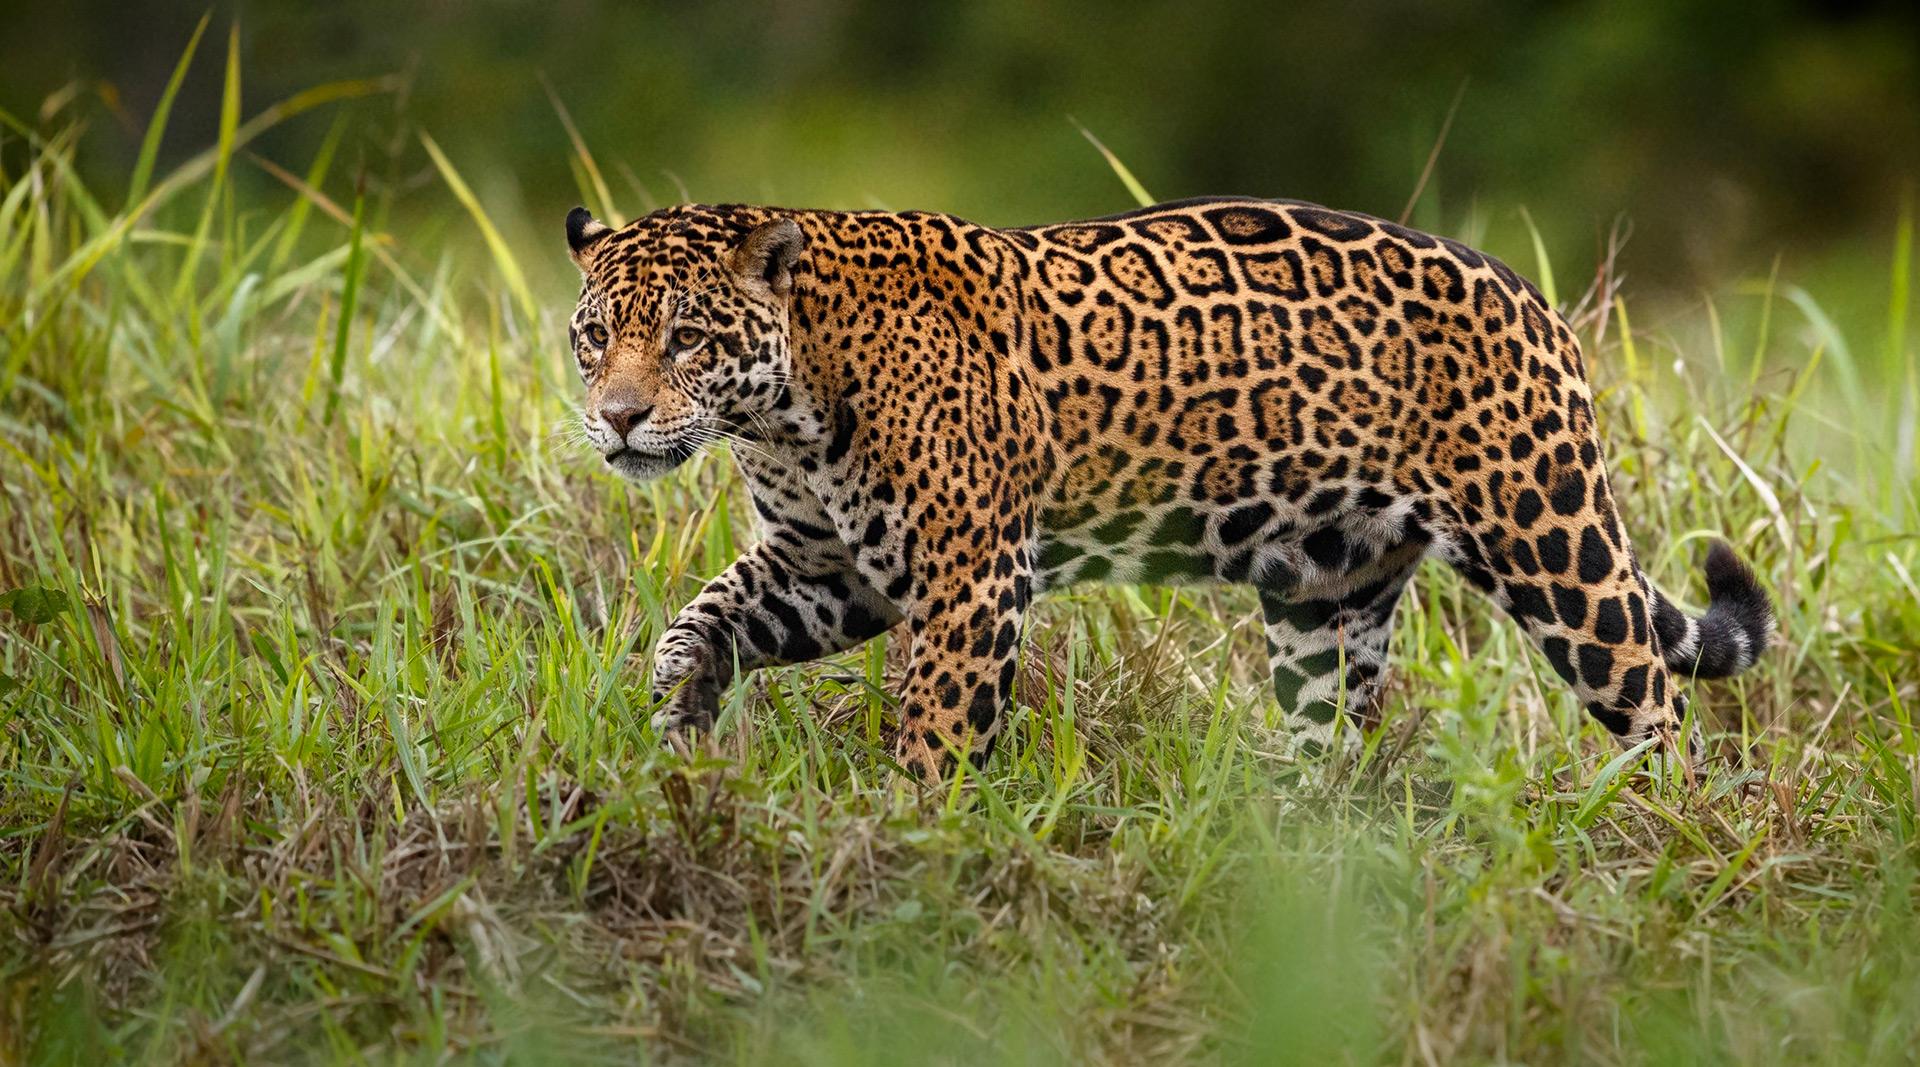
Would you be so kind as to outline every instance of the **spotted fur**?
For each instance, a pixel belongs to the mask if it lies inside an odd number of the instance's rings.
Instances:
[[[765,533],[683,610],[655,649],[656,726],[705,728],[733,672],[845,650],[904,621],[910,648],[896,743],[900,760],[920,773],[941,774],[955,756],[990,753],[1012,691],[1023,620],[1035,592],[1081,582],[1243,582],[1259,591],[1274,683],[1298,752],[1324,750],[1342,712],[1363,726],[1374,722],[1395,606],[1421,558],[1444,558],[1514,617],[1598,721],[1628,742],[1673,729],[1685,709],[1679,678],[1724,676],[1751,666],[1770,639],[1772,610],[1748,569],[1722,544],[1708,555],[1709,610],[1691,618],[1654,587],[1638,564],[1610,492],[1581,351],[1564,320],[1509,267],[1463,245],[1369,217],[1286,201],[1208,198],[1063,225],[999,231],[940,214],[675,206],[613,231],[576,209],[566,228],[585,282],[570,334],[586,387],[586,432],[615,470],[636,480],[662,473],[718,437],[731,438]]]

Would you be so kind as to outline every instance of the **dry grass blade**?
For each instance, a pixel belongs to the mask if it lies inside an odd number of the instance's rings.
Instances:
[[[1469,83],[1464,77],[1449,105],[1440,128],[1414,188],[1397,220],[1403,225],[1407,224],[1425,191],[1434,171]]]

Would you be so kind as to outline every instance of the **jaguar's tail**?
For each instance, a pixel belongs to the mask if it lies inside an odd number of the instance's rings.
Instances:
[[[1682,678],[1714,679],[1728,677],[1752,667],[1769,643],[1775,626],[1772,604],[1752,572],[1727,543],[1715,542],[1707,554],[1705,569],[1710,601],[1703,615],[1692,617],[1672,603],[1650,580],[1653,600],[1652,624],[1668,668]]]

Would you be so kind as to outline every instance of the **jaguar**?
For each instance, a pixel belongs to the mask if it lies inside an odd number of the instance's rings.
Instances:
[[[905,770],[935,780],[986,760],[1007,718],[1026,617],[1037,593],[1081,583],[1239,583],[1256,590],[1288,754],[1306,763],[1377,728],[1394,610],[1423,558],[1443,559],[1514,619],[1595,720],[1626,743],[1681,737],[1684,680],[1723,678],[1752,666],[1771,641],[1772,605],[1748,566],[1722,541],[1705,553],[1706,609],[1690,614],[1657,588],[1640,565],[1610,488],[1587,369],[1573,330],[1534,286],[1500,261],[1457,242],[1372,217],[1288,200],[1207,197],[1059,225],[996,229],[943,214],[678,205],[614,228],[576,207],[565,220],[570,253],[584,281],[568,335],[582,380],[584,433],[612,471],[635,482],[665,474],[715,442],[728,442],[757,514],[761,538],[701,589],[661,634],[652,656],[653,725],[662,732],[710,730],[722,692],[741,671],[819,659],[901,626],[907,649],[893,749]]]

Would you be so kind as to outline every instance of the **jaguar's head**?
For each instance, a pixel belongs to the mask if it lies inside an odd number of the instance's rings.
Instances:
[[[683,206],[656,212],[616,231],[575,207],[565,224],[572,257],[584,276],[582,293],[568,331],[573,353],[586,390],[581,412],[587,438],[615,471],[636,482],[656,477],[679,465],[711,441],[729,437],[760,441],[776,433],[791,402],[789,315],[796,269],[807,243],[794,219],[766,212],[740,212]]]

